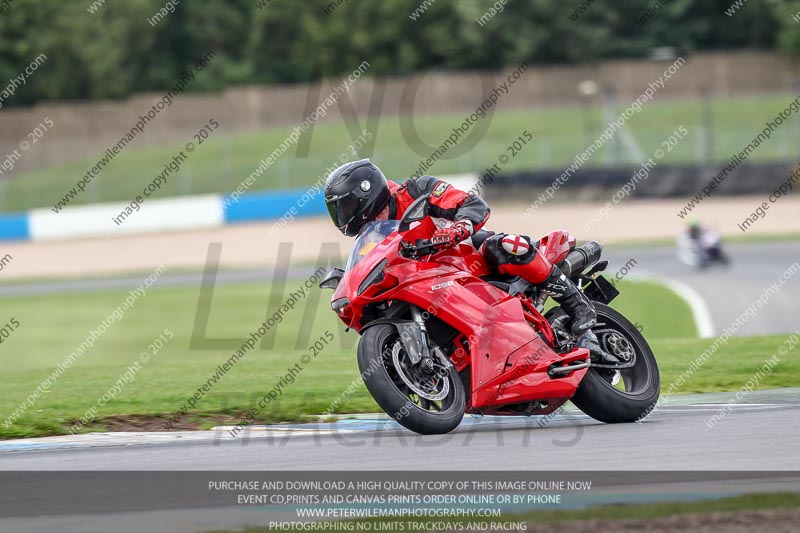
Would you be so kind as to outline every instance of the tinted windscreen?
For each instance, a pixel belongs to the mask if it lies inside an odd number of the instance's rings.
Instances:
[[[364,226],[357,237],[347,263],[345,270],[348,271],[353,267],[389,235],[397,230],[400,221],[394,220],[386,220],[384,221],[376,221]]]

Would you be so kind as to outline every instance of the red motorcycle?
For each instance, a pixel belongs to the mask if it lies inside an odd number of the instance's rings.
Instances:
[[[492,233],[481,231],[454,248],[437,252],[429,239],[436,227],[428,215],[428,196],[417,199],[401,220],[376,221],[364,227],[355,242],[345,269],[333,268],[319,286],[334,289],[332,308],[348,328],[359,331],[358,364],[367,389],[381,408],[404,427],[421,434],[442,434],[457,428],[465,413],[493,415],[548,415],[569,400],[589,416],[606,423],[633,422],[649,414],[658,400],[660,379],[654,354],[639,330],[621,314],[607,306],[619,293],[601,274],[609,262],[600,260],[602,247],[593,241],[577,248],[575,238],[560,230],[541,238],[538,251],[555,264],[593,301],[598,313],[598,325],[593,329],[605,349],[619,357],[621,364],[593,362],[587,349],[576,348],[573,337],[565,330],[566,314],[557,306],[543,313],[548,296],[522,278],[493,274],[476,248]]]

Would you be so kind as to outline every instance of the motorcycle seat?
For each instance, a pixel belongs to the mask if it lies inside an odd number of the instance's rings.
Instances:
[[[473,246],[477,249],[479,249],[487,239],[495,234],[495,232],[481,229],[473,235],[471,238]]]
[[[532,284],[523,278],[518,276],[505,275],[499,274],[493,274],[486,276],[482,276],[481,279],[494,286],[512,295],[523,293],[530,288]]]

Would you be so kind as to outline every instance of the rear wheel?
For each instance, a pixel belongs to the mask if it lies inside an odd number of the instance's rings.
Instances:
[[[608,423],[632,422],[642,419],[653,410],[659,397],[660,383],[660,375],[655,357],[649,345],[637,328],[621,314],[608,306],[594,302],[598,317],[598,325],[593,330],[606,350],[617,355],[623,360],[629,361],[633,359],[633,365],[628,368],[618,370],[590,367],[572,400],[579,409],[596,420]]]
[[[390,324],[379,324],[368,328],[363,332],[358,348],[358,364],[367,389],[381,408],[401,425],[419,434],[441,434],[450,432],[458,426],[464,415],[466,400],[464,388],[457,371],[444,357],[433,357],[433,368],[424,369],[419,365],[414,365],[406,351],[395,327]]]

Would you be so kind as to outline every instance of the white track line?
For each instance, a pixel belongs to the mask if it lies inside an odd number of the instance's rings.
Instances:
[[[703,297],[692,287],[680,281],[650,272],[646,273],[643,272],[631,277],[631,280],[637,280],[650,281],[662,284],[684,299],[691,309],[692,313],[700,338],[710,338],[715,336],[711,312]]]

